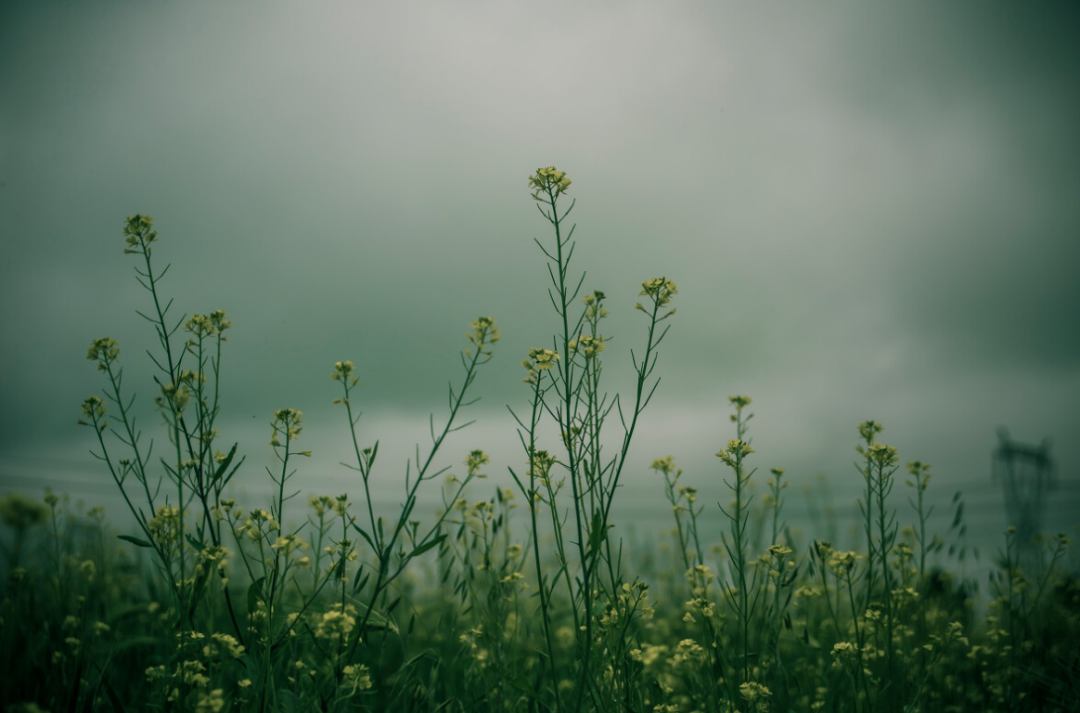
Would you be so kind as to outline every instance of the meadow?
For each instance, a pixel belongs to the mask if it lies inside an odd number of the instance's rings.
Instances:
[[[153,442],[140,429],[117,341],[96,338],[86,354],[101,373],[105,390],[82,401],[80,424],[96,433],[102,478],[112,478],[137,528],[117,533],[99,508],[77,509],[67,497],[10,495],[0,500],[0,516],[7,530],[0,609],[0,704],[5,711],[521,711],[750,712],[1080,711],[1080,582],[1070,569],[1071,545],[1064,534],[1021,543],[1014,530],[1003,533],[995,572],[983,583],[932,563],[963,560],[963,501],[957,493],[951,529],[928,532],[930,466],[901,460],[875,420],[852,425],[852,441],[863,483],[859,547],[850,551],[793,531],[785,522],[784,469],[756,472],[750,396],[730,397],[731,427],[718,446],[714,473],[684,474],[673,455],[653,454],[649,463],[629,457],[634,436],[647,426],[659,350],[676,318],[678,287],[667,275],[645,279],[636,305],[612,305],[571,269],[574,245],[566,174],[548,166],[529,177],[529,188],[551,237],[536,243],[546,264],[554,319],[534,333],[556,335],[555,342],[502,358],[522,359],[522,403],[512,407],[522,453],[508,489],[484,483],[490,461],[482,450],[448,453],[447,437],[465,428],[472,385],[498,350],[500,331],[490,316],[471,322],[444,419],[432,422],[429,444],[398,471],[362,433],[357,368],[350,360],[327,366],[342,420],[348,420],[356,488],[351,494],[297,499],[293,478],[304,469],[303,413],[290,407],[274,412],[267,434],[276,459],[270,502],[236,502],[234,478],[261,477],[243,470],[244,458],[216,429],[229,320],[225,311],[177,317],[152,257],[160,244],[150,216],[128,217],[122,234],[148,298],[140,314],[153,326],[156,418],[167,437]],[[667,540],[631,550],[613,530],[612,509],[622,478],[649,468],[671,518]],[[611,397],[604,377],[608,307],[641,311],[640,344],[627,354],[637,376],[626,393]],[[371,485],[382,477],[405,481],[406,496],[392,515],[372,508]],[[723,478],[730,496],[727,502],[699,502],[694,478]],[[443,507],[434,514],[417,510],[418,492],[441,491]],[[725,523],[720,541],[702,541],[702,522]]]

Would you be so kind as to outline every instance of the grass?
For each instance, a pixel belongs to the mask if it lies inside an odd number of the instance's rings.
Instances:
[[[530,189],[553,236],[538,243],[550,278],[556,342],[529,350],[524,362],[524,405],[510,411],[518,426],[523,468],[509,469],[514,488],[482,488],[488,457],[478,449],[466,454],[462,476],[445,468],[447,436],[461,429],[471,385],[495,353],[500,334],[491,317],[474,320],[444,423],[432,423],[430,448],[405,463],[406,498],[395,516],[374,511],[370,484],[383,474],[378,442],[367,444],[358,428],[357,381],[351,361],[336,362],[331,374],[350,433],[359,497],[323,495],[297,504],[289,481],[302,465],[302,413],[286,407],[272,415],[275,495],[269,503],[237,503],[229,494],[245,460],[216,430],[227,318],[224,312],[173,319],[151,256],[159,237],[147,215],[128,218],[123,233],[151,307],[140,313],[155,329],[156,403],[167,437],[164,450],[143,439],[114,339],[95,339],[87,355],[104,375],[105,391],[83,401],[80,423],[96,432],[101,470],[112,478],[138,525],[134,532],[114,533],[99,508],[82,513],[50,491],[42,501],[15,494],[0,501],[0,515],[9,529],[0,631],[0,703],[10,711],[712,711],[1080,711],[1077,639],[1080,634],[1080,582],[1061,567],[1070,547],[1065,535],[1042,541],[1042,562],[1022,561],[1015,531],[1006,534],[986,616],[976,620],[975,583],[927,565],[948,543],[927,533],[929,465],[907,463],[910,510],[896,508],[897,449],[879,442],[880,423],[858,424],[864,542],[859,551],[840,551],[827,541],[797,538],[784,522],[784,470],[766,475],[766,495],[755,503],[750,397],[731,397],[732,436],[716,455],[732,500],[716,507],[701,503],[671,455],[650,464],[673,517],[665,558],[646,548],[628,552],[613,534],[612,507],[622,477],[642,466],[627,457],[657,384],[656,360],[675,311],[676,284],[663,276],[642,283],[643,342],[629,355],[636,374],[628,396],[609,396],[604,379],[606,294],[582,291],[584,277],[570,271],[574,248],[565,174],[549,166],[530,177]],[[420,489],[441,488],[444,508],[429,518],[415,508]],[[702,542],[700,523],[718,517],[729,525],[718,543]],[[962,502],[957,494],[949,554],[963,551]]]

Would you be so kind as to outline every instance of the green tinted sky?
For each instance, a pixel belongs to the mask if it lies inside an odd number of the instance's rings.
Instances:
[[[506,404],[525,403],[519,363],[527,348],[548,343],[555,324],[544,292],[547,276],[532,237],[549,238],[525,185],[535,167],[555,164],[573,179],[578,268],[589,271],[584,287],[608,292],[614,341],[607,353],[611,390],[629,391],[628,348],[642,343],[643,323],[632,309],[642,280],[662,274],[678,282],[677,313],[659,365],[664,380],[646,419],[629,484],[652,498],[645,468],[652,457],[672,453],[695,479],[717,479],[715,452],[731,436],[726,396],[751,394],[759,466],[781,465],[804,482],[818,470],[851,483],[857,423],[871,417],[886,424],[882,440],[899,447],[901,460],[928,460],[943,483],[989,482],[989,456],[999,424],[1026,442],[1052,436],[1063,479],[1073,478],[1080,456],[1080,207],[1080,24],[1074,4],[989,2],[587,2],[6,2],[0,4],[0,332],[0,457],[13,486],[35,476],[98,477],[11,457],[84,459],[87,432],[74,426],[80,401],[102,385],[85,352],[93,337],[118,338],[148,433],[154,428],[147,358],[153,335],[133,310],[148,308],[120,234],[126,215],[150,213],[162,236],[157,256],[173,266],[163,286],[182,313],[227,309],[233,322],[225,361],[223,437],[242,440],[258,481],[274,408],[302,408],[314,458],[301,488],[345,490],[346,431],[329,376],[334,360],[352,359],[361,371],[364,439],[403,446],[425,437],[427,413],[441,412],[469,321],[490,313],[504,331],[495,360],[477,382],[476,425],[451,442],[444,462],[457,465],[471,447],[492,452],[495,472],[520,461]],[[388,455],[384,476],[396,493],[406,449]]]

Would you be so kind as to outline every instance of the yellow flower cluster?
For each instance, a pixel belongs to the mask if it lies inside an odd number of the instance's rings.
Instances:
[[[372,689],[372,682],[370,676],[370,671],[366,665],[347,665],[342,670],[342,678],[341,685],[353,692],[364,690]]]
[[[137,214],[127,218],[123,233],[127,243],[130,247],[124,250],[124,254],[137,253],[144,253],[149,255],[148,246],[157,239],[158,232],[152,230],[153,217]]]
[[[908,471],[914,478],[914,482],[911,480],[905,480],[906,485],[917,488],[924,492],[928,487],[932,474],[928,472],[930,468],[930,464],[919,461],[912,461],[907,464]]]
[[[753,707],[753,710],[763,713],[768,710],[768,698],[772,695],[770,690],[763,685],[755,682],[744,682],[740,687],[740,693],[745,700]]]
[[[677,287],[675,283],[665,278],[661,277],[647,280],[642,283],[643,290],[638,294],[649,296],[657,306],[662,307],[669,303],[673,295],[677,294]]]
[[[882,468],[889,467],[898,463],[897,448],[879,443],[873,443],[866,449],[865,454],[874,464]]]
[[[868,442],[872,442],[876,434],[881,432],[884,430],[882,425],[871,420],[868,420],[859,425],[858,429],[861,437]]]
[[[91,395],[84,400],[81,410],[83,416],[92,420],[89,422],[85,421],[81,418],[77,420],[78,425],[89,426],[93,425],[98,421],[103,418],[107,410],[105,402],[99,397],[95,395]],[[95,425],[100,434],[108,425],[108,422],[103,421]]]
[[[215,659],[228,657],[236,659],[241,658],[245,649],[235,638],[227,634],[215,633],[211,635],[211,641],[203,649],[203,656],[207,659]]]
[[[481,450],[472,450],[464,462],[470,476],[477,474],[482,466],[490,462],[489,457]]]
[[[526,359],[520,363],[528,371],[528,375],[524,380],[525,383],[536,383],[538,372],[552,369],[556,364],[559,359],[559,355],[554,351],[542,348],[531,348]]]
[[[335,609],[325,612],[318,621],[314,631],[316,638],[334,641],[347,637],[355,626],[355,609],[350,604],[346,604],[343,610],[339,603]]]
[[[472,331],[467,333],[466,335],[470,342],[474,344],[481,353],[491,353],[483,350],[484,346],[498,342],[501,338],[501,331],[494,326],[495,322],[494,318],[480,316],[470,324]]]
[[[564,172],[558,170],[553,166],[542,168],[538,168],[537,173],[529,177],[529,187],[535,189],[532,195],[536,201],[541,201],[540,194],[546,192],[551,199],[566,192],[571,183]]]
[[[110,363],[118,359],[120,351],[118,342],[111,338],[99,338],[93,340],[92,344],[87,353],[87,360],[98,361],[98,369],[102,371],[106,371]]]
[[[847,552],[831,551],[827,563],[830,570],[839,578],[845,578],[853,568],[858,557],[857,553],[852,551]]]
[[[184,325],[184,330],[194,335],[188,342],[189,351],[198,339],[217,335],[231,327],[232,323],[227,319],[225,310],[216,310],[208,315],[193,315]],[[222,336],[222,341],[226,341],[226,337]]]
[[[602,307],[602,302],[606,296],[604,292],[596,290],[581,301],[588,306],[586,313],[586,317],[590,322],[598,320],[609,316],[609,312]]]
[[[755,452],[748,443],[739,439],[730,439],[725,450],[721,451],[715,454],[726,464],[733,467],[744,458],[748,455]]]
[[[179,508],[163,505],[156,510],[156,515],[147,522],[147,529],[152,538],[160,544],[165,545],[177,542],[179,538],[180,519],[181,515]]]
[[[577,339],[571,340],[568,345],[571,354],[575,353],[580,349],[584,354],[587,359],[593,358],[606,349],[603,336],[595,338],[588,335],[583,335]]]
[[[331,375],[332,380],[351,381],[354,386],[357,383],[355,377],[351,377],[355,368],[353,363],[350,361],[337,361],[334,366],[334,371]]]

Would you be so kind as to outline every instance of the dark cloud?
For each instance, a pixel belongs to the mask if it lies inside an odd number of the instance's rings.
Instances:
[[[952,482],[986,480],[995,427],[1003,422],[1028,441],[1054,436],[1064,474],[1076,471],[1079,381],[1078,180],[1077,14],[1069,4],[941,3],[798,5],[559,5],[545,18],[523,3],[392,5],[234,3],[212,11],[189,4],[8,2],[0,12],[0,224],[3,235],[0,453],[69,452],[84,434],[73,426],[80,400],[102,385],[84,351],[95,336],[117,337],[149,429],[152,331],[133,312],[148,307],[119,234],[124,217],[138,211],[154,215],[163,240],[154,257],[173,265],[162,286],[178,314],[227,309],[232,319],[223,386],[229,427],[258,453],[274,408],[303,408],[330,472],[342,433],[329,374],[336,359],[357,362],[371,431],[404,446],[423,435],[427,412],[441,409],[470,320],[493,314],[505,333],[496,359],[478,381],[480,436],[507,439],[503,467],[514,457],[513,430],[502,405],[522,402],[520,358],[556,330],[545,292],[548,279],[533,238],[551,239],[526,190],[527,175],[554,162],[574,179],[575,270],[588,270],[585,286],[610,296],[611,387],[630,385],[629,348],[641,344],[642,326],[633,307],[642,280],[663,274],[679,283],[678,312],[662,356],[663,383],[636,458],[674,453],[704,477],[715,476],[713,452],[728,436],[726,396],[754,395],[761,457],[807,476],[819,470],[850,480],[856,423],[881,419],[904,458],[932,460]]]

